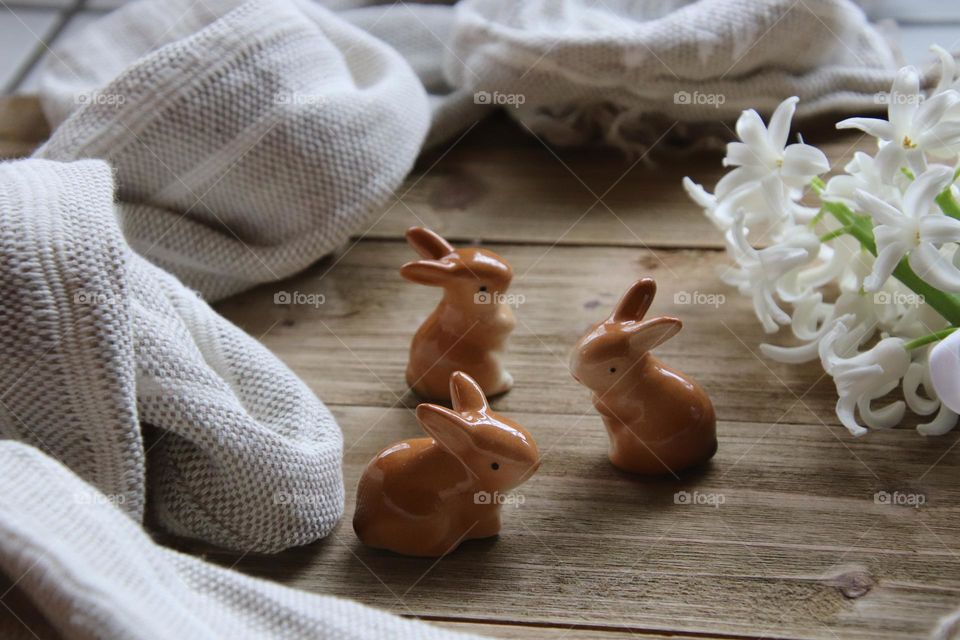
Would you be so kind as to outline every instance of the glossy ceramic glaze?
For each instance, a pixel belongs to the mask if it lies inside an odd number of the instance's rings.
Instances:
[[[498,535],[501,525],[501,504],[507,492],[523,483],[539,466],[539,454],[532,436],[521,426],[492,412],[479,385],[463,372],[454,372],[449,381],[453,410],[433,404],[422,404],[417,407],[417,418],[429,437],[401,441],[379,452],[364,470],[357,490],[357,505],[353,522],[355,532],[364,544],[412,556],[438,557],[453,551],[462,541]]]
[[[512,270],[505,260],[493,252],[480,248],[455,248],[433,231],[420,227],[407,230],[406,239],[423,259],[402,265],[400,272],[405,279],[421,284],[443,288],[443,296],[439,304],[417,331],[412,341],[406,376],[408,384],[420,396],[429,400],[450,402],[448,379],[454,371],[466,372],[479,383],[486,395],[491,396],[508,391],[514,381],[502,365],[500,356],[516,321],[510,306],[502,303],[512,278]]]
[[[657,292],[655,282],[648,277],[635,283],[623,297],[610,317],[593,326],[578,342],[572,355],[571,369],[576,379],[593,391],[594,406],[602,416],[610,438],[609,458],[614,465],[628,472],[656,475],[676,472],[703,463],[713,456],[717,448],[715,412],[709,397],[694,380],[665,364],[648,352],[677,333],[682,327],[681,320],[671,317],[643,318]]]

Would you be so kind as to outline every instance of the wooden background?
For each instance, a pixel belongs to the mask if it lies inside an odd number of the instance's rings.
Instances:
[[[493,118],[448,147],[429,152],[364,235],[296,278],[254,290],[217,305],[220,311],[274,351],[330,406],[345,432],[346,518],[327,540],[273,556],[239,555],[185,541],[165,541],[228,567],[314,592],[340,595],[408,616],[499,637],[544,637],[897,638],[926,635],[938,617],[960,604],[960,537],[957,502],[960,491],[960,433],[924,439],[911,426],[854,439],[838,424],[833,411],[836,391],[817,365],[787,366],[761,360],[756,346],[766,339],[747,302],[719,280],[726,263],[720,235],[707,224],[679,186],[684,173],[711,187],[720,174],[718,155],[636,162],[608,150],[554,151],[503,118]],[[404,228],[415,223],[427,224],[457,243],[481,242],[511,261],[517,274],[511,291],[524,297],[506,361],[518,384],[493,407],[525,425],[537,436],[544,459],[540,472],[519,490],[525,503],[505,508],[503,535],[494,540],[470,542],[440,561],[406,558],[361,547],[350,528],[356,482],[364,464],[387,443],[420,434],[402,376],[410,337],[438,299],[438,291],[403,282],[396,268],[414,255],[401,239]],[[566,363],[569,348],[586,327],[606,314],[628,284],[646,274],[656,278],[661,290],[651,312],[679,315],[685,330],[658,350],[664,359],[699,379],[713,398],[719,417],[720,451],[707,469],[676,481],[641,479],[616,471],[605,459],[606,435],[585,391],[570,378]],[[9,98],[0,102],[0,153],[21,155],[46,134],[32,98]],[[323,293],[326,302],[318,307],[274,305],[275,292]],[[841,166],[864,141],[853,134],[825,145],[835,166]],[[926,502],[921,508],[879,504],[874,495],[880,491],[921,494]],[[675,504],[678,491],[699,492],[722,505]],[[720,304],[678,304],[682,293],[715,295]],[[823,143],[828,130],[815,126],[808,138]]]
[[[480,124],[453,145],[426,153],[394,199],[373,215],[374,223],[339,253],[289,281],[259,288],[218,305],[220,311],[275,352],[329,405],[344,430],[347,507],[344,521],[327,540],[273,556],[239,555],[183,540],[160,539],[227,567],[318,593],[335,594],[456,629],[507,638],[897,638],[926,636],[939,617],[960,604],[959,432],[923,439],[908,425],[856,440],[834,417],[835,389],[816,363],[801,368],[763,361],[757,348],[765,337],[746,300],[722,283],[722,239],[684,194],[679,182],[685,174],[711,188],[720,174],[719,156],[710,154],[637,163],[609,150],[554,151],[501,117]],[[524,296],[506,360],[517,386],[493,406],[533,431],[545,458],[538,474],[519,490],[525,503],[504,509],[504,530],[497,540],[469,542],[441,561],[406,558],[363,548],[350,528],[356,480],[368,459],[389,442],[420,434],[403,378],[409,337],[435,304],[438,292],[402,281],[396,269],[414,255],[401,236],[411,224],[426,224],[458,243],[481,242],[511,261],[517,274],[512,292]],[[655,276],[661,290],[651,312],[680,315],[686,327],[658,353],[699,380],[711,395],[719,415],[720,449],[708,468],[677,481],[640,479],[618,472],[605,460],[606,436],[586,391],[571,379],[566,363],[569,348],[588,325],[602,317],[629,284],[644,274]],[[9,55],[0,82],[6,91],[31,92],[46,46],[85,24],[121,0],[20,0],[0,9],[0,50]],[[897,3],[878,0],[864,2],[872,16],[905,19],[904,46],[908,59],[922,55],[928,42],[956,40],[956,11],[936,2]],[[0,98],[0,158],[27,155],[47,134],[32,96]],[[864,142],[856,133],[839,139],[826,127],[814,124],[803,133],[827,149],[833,166],[841,167]],[[29,637],[55,637],[17,591],[0,584],[0,601],[29,625]],[[325,294],[320,307],[274,305],[277,291]],[[877,492],[923,495],[921,508],[877,503]],[[679,490],[723,501],[720,507],[675,503]],[[683,293],[723,296],[721,304],[679,305]],[[0,637],[25,633],[21,623],[0,617]]]

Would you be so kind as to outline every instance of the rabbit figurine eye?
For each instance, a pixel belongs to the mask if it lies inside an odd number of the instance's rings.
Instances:
[[[494,461],[491,465],[491,469],[492,469],[495,471],[499,469],[500,467],[499,463],[495,462]]]
[[[487,287],[485,286],[480,286],[479,288],[479,292],[485,292],[487,291]]]
[[[611,374],[616,372],[617,371],[616,367],[611,367],[610,366],[609,371]]]

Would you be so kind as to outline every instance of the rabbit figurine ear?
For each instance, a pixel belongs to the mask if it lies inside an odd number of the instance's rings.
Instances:
[[[679,319],[672,317],[658,317],[640,323],[630,329],[629,334],[629,343],[631,348],[636,354],[645,353],[665,342],[681,330],[683,324]]]
[[[432,437],[439,445],[458,458],[472,448],[472,438],[469,430],[470,426],[459,414],[442,406],[424,403],[417,406],[416,415],[426,433]]]
[[[642,278],[632,285],[619,302],[611,317],[616,322],[642,320],[651,305],[656,293],[656,282],[651,278]]]
[[[422,257],[428,259],[439,259],[455,251],[454,247],[438,234],[431,230],[423,227],[411,227],[406,232],[405,236],[407,241],[414,250]]]
[[[476,381],[466,374],[460,371],[456,371],[451,375],[450,382],[450,390],[453,408],[456,412],[481,411],[490,407],[483,391]]]
[[[451,262],[442,262],[438,260],[421,260],[403,264],[400,270],[401,276],[408,280],[420,284],[436,286],[442,285],[448,281],[454,275],[457,265]]]

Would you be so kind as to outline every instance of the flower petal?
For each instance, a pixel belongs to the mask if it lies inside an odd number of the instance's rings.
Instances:
[[[894,136],[894,132],[891,125],[888,121],[877,118],[870,118],[857,117],[845,119],[836,124],[836,129],[859,129],[872,136],[884,140],[892,140]]]
[[[906,247],[898,243],[893,243],[880,251],[874,263],[871,273],[864,279],[863,286],[864,290],[869,293],[876,293],[890,277],[899,262],[903,257],[906,252]]]
[[[952,293],[960,292],[960,271],[935,248],[931,243],[923,242],[910,252],[909,259],[909,264],[916,274],[933,286]]]
[[[736,131],[741,141],[747,144],[758,154],[766,160],[770,160],[771,152],[766,128],[759,114],[754,109],[749,109],[742,112],[736,123]]]
[[[777,150],[782,149],[786,146],[789,135],[791,123],[799,99],[796,95],[786,99],[782,102],[778,106],[771,117],[768,128],[768,136],[772,147]]]
[[[900,69],[895,78],[889,98],[888,113],[888,119],[894,131],[900,133],[905,133],[911,129],[912,120],[918,109],[922,95],[919,88],[919,73],[915,67],[907,66]]]
[[[781,171],[783,175],[793,177],[803,177],[805,182],[813,177],[829,171],[830,165],[824,153],[818,148],[806,144],[797,143],[787,146],[784,152],[784,159]]]
[[[904,215],[901,211],[887,202],[861,189],[857,189],[856,196],[856,200],[859,208],[871,216],[876,223],[885,225],[898,226],[903,222]]]
[[[920,105],[913,123],[915,131],[926,131],[940,122],[947,110],[956,104],[960,99],[960,95],[955,91],[950,90],[937,94],[926,100]]]
[[[932,382],[934,389],[942,403],[955,413],[960,413],[960,331],[956,331],[932,347],[929,358],[929,368]]]
[[[924,365],[918,362],[912,362],[909,367],[907,373],[903,379],[903,391],[904,397],[911,411],[919,415],[929,415],[936,411],[940,404],[939,400],[927,398],[920,395],[918,391],[923,379],[923,375]]]
[[[935,197],[947,187],[953,180],[953,169],[942,165],[934,165],[920,175],[908,186],[903,199],[904,212],[911,217],[918,218],[929,213]]]
[[[922,217],[919,224],[920,236],[922,241],[928,242],[938,245],[949,242],[960,242],[960,220],[940,214],[927,215]]]
[[[917,431],[925,436],[937,436],[946,434],[956,426],[958,415],[944,404],[941,404],[940,411],[934,420],[928,423],[918,424]]]
[[[891,142],[884,145],[875,156],[874,161],[878,174],[883,182],[888,184],[892,184],[893,178],[896,173],[905,163],[905,151],[901,144]]]
[[[762,165],[764,160],[755,152],[754,148],[742,142],[729,142],[726,148],[726,154],[723,160],[723,166]]]

